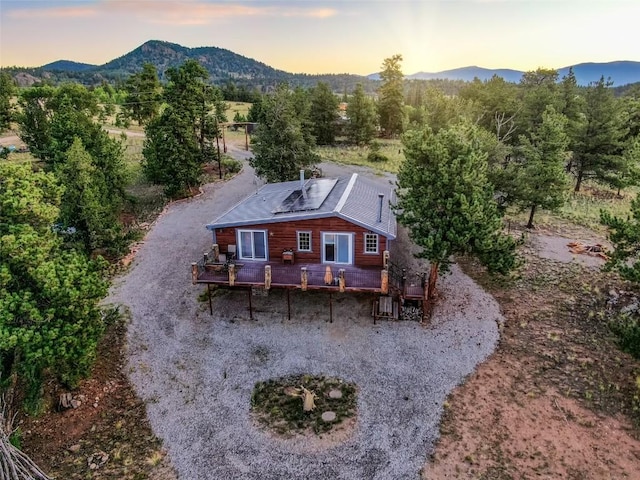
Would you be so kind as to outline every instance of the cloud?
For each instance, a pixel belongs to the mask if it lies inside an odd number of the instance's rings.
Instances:
[[[186,25],[207,25],[222,19],[242,17],[302,17],[323,19],[337,15],[336,9],[313,6],[304,7],[295,2],[279,2],[275,4],[268,5],[251,2],[242,4],[220,1],[213,3],[203,0],[164,1],[160,0],[99,0],[89,5],[76,5],[72,6],[56,5],[55,2],[43,3],[41,7],[35,8],[17,8],[8,12],[7,17],[24,19],[45,18],[83,18],[114,15],[123,15],[134,16],[142,21],[157,24]]]

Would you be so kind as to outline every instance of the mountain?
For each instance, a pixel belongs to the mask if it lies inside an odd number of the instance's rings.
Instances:
[[[372,74],[367,77],[349,74],[330,74],[316,75],[291,73],[276,69],[258,61],[218,47],[203,47],[191,48],[164,41],[150,40],[128,53],[102,65],[93,65],[65,60],[59,60],[37,68],[5,68],[15,78],[20,73],[27,75],[28,84],[44,80],[54,83],[74,81],[89,85],[98,85],[103,82],[118,82],[141,70],[145,62],[156,66],[160,79],[164,80],[166,70],[171,67],[178,67],[189,59],[195,59],[210,72],[212,82],[220,85],[232,80],[236,85],[265,91],[280,82],[288,82],[293,86],[311,87],[320,81],[328,83],[333,90],[338,92],[353,91],[357,83],[363,83],[366,91],[373,92],[378,88],[379,73]],[[572,66],[579,85],[584,85],[597,80],[602,76],[613,80],[615,87],[640,81],[640,62],[628,61],[617,61],[605,63],[583,63]],[[485,81],[496,75],[516,84],[525,72],[508,69],[489,69],[477,66],[468,66],[434,73],[420,72],[405,76],[407,79],[471,81],[475,78]],[[567,74],[569,66],[558,69],[560,78]]]
[[[47,71],[58,71],[79,72],[88,70],[92,69],[96,67],[96,65],[89,64],[76,62],[68,60],[59,60],[42,66],[41,69]]]
[[[504,69],[488,69],[476,66],[469,66],[460,68],[433,73],[419,72],[405,77],[409,79],[418,79],[427,80],[442,79],[455,80],[472,81],[475,77],[483,81],[491,79],[495,75],[502,77],[505,81],[515,83],[519,82],[524,72],[516,70]]]
[[[373,92],[377,84],[362,76],[349,74],[329,74],[315,75],[291,73],[276,69],[256,60],[235,53],[229,50],[215,47],[203,47],[191,48],[168,42],[156,40],[150,40],[128,53],[102,65],[90,65],[62,60],[36,68],[8,69],[14,77],[19,73],[25,73],[37,78],[45,78],[51,82],[75,81],[88,85],[98,85],[104,81],[111,82],[121,81],[131,75],[140,71],[145,63],[150,63],[156,66],[160,80],[164,80],[166,69],[173,67],[178,67],[189,59],[195,59],[208,70],[213,84],[222,84],[232,80],[236,85],[266,90],[281,82],[288,82],[293,86],[311,87],[322,81],[328,83],[334,91],[353,91],[357,83],[363,83],[367,91]]]
[[[251,80],[290,76],[289,73],[275,69],[261,62],[248,58],[225,49],[214,47],[207,47],[189,48],[176,44],[155,40],[151,40],[130,52],[103,65],[98,66],[95,70],[119,74],[128,76],[141,70],[144,63],[151,63],[155,65],[161,78],[169,67],[177,67],[190,59],[195,59],[208,70],[214,82],[226,79],[247,79]]]
[[[584,86],[597,81],[603,76],[612,80],[616,86],[624,85],[640,81],[640,62],[630,61],[616,61],[604,63],[583,63],[558,69],[560,79],[568,74],[569,68],[573,69],[578,84]],[[410,79],[432,80],[437,79],[471,81],[475,78],[485,81],[490,79],[494,75],[499,76],[509,82],[518,83],[524,73],[523,71],[507,69],[488,69],[476,66],[469,66],[460,68],[431,73],[432,72],[418,72],[404,77]],[[379,80],[379,73],[374,73],[366,77],[372,80]]]
[[[640,81],[640,62],[630,61],[614,61],[616,62],[598,63],[583,63],[572,66],[578,85],[587,85],[591,82],[597,82],[603,75],[605,80],[610,77],[616,87]],[[570,67],[565,67],[558,70],[560,78],[566,75]]]

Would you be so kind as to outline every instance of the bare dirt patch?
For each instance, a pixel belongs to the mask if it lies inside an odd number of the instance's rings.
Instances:
[[[36,418],[24,417],[18,422],[23,435],[22,448],[48,475],[60,479],[133,479],[152,478],[160,480],[175,480],[175,476],[160,442],[151,431],[146,415],[145,405],[137,396],[122,369],[124,363],[123,350],[126,325],[122,321],[110,327],[101,341],[96,361],[90,378],[84,381],[72,392],[73,396],[84,400],[79,408],[57,411],[54,406],[61,391],[50,389],[47,393],[51,407],[48,412]],[[93,470],[90,466],[90,459],[104,458],[103,454],[107,455],[105,462]]]
[[[638,392],[634,381],[640,374],[640,362],[619,350],[607,326],[602,301],[611,293],[632,287],[624,284],[614,275],[602,273],[598,267],[604,261],[591,257],[573,256],[561,247],[568,238],[592,242],[603,240],[592,232],[574,230],[569,232],[545,232],[528,240],[523,248],[526,263],[518,278],[502,282],[488,278],[474,262],[463,261],[464,270],[486,287],[500,303],[505,319],[498,348],[448,399],[436,450],[423,470],[423,477],[428,479],[457,478],[507,479],[546,478],[588,479],[619,478],[640,478],[640,436],[632,396]]]

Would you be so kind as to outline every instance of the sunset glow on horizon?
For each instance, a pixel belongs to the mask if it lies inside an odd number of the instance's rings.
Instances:
[[[164,0],[71,0],[61,1],[3,0],[0,4],[0,66],[38,66],[62,59],[94,64],[103,64],[127,53],[149,40],[162,40],[188,47],[213,46],[227,49],[285,71],[307,73],[349,73],[366,75],[379,70],[383,59],[397,53],[403,54],[403,71],[407,74],[423,71],[437,71],[473,65],[485,67],[530,70],[540,67],[558,68],[584,62],[605,62],[619,60],[639,60],[640,31],[635,24],[640,15],[640,2],[629,0],[560,0],[556,1],[534,0],[330,1],[256,0],[252,1]]]

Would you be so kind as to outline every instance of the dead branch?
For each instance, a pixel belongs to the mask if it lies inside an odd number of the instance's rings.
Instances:
[[[499,141],[506,142],[509,138],[516,130],[516,126],[515,122],[516,112],[507,118],[505,112],[495,112],[494,117],[495,122],[496,126],[496,135]],[[507,131],[502,135],[501,134],[503,127],[506,127]]]
[[[6,415],[4,398],[0,398],[0,480],[50,480],[50,478],[26,455],[14,446],[10,441],[10,437],[14,430],[12,428],[13,418],[7,419]]]

